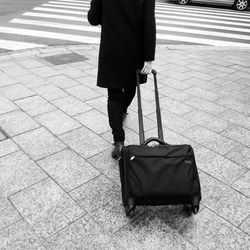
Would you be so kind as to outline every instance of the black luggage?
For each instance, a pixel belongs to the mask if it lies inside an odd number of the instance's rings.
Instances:
[[[155,90],[156,108],[158,131],[158,138],[152,137],[145,141],[143,123],[141,103],[141,97],[139,79],[139,74],[140,70],[137,71],[137,86],[138,108],[139,125],[140,145],[129,145],[123,147],[119,161],[119,165],[122,193],[122,199],[125,210],[127,216],[131,217],[133,215],[136,205],[172,205],[183,204],[186,211],[190,214],[198,212],[201,195],[200,184],[193,148],[189,145],[169,145],[164,141],[160,109],[156,75],[156,71],[152,70],[154,81]],[[149,146],[149,142],[157,142],[157,145]]]

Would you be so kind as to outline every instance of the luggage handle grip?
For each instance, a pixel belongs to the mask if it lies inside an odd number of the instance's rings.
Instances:
[[[146,145],[153,141],[155,141],[159,143],[161,145],[166,145],[168,144],[164,141],[156,137],[151,137],[147,139],[144,143],[144,145]]]

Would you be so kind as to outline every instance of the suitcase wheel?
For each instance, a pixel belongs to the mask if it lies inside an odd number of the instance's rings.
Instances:
[[[199,205],[194,205],[196,206],[192,206],[192,212],[195,214],[197,214],[199,210]]]
[[[125,207],[125,212],[127,217],[132,218],[134,216],[135,210],[135,206],[134,199],[130,198],[129,197],[127,205],[123,206]]]
[[[192,214],[192,208],[191,204],[184,204],[184,206],[183,206],[185,211],[188,215],[189,216],[193,215]]]

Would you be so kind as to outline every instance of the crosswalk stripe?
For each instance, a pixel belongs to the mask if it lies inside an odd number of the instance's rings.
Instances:
[[[64,10],[60,9],[48,8],[40,7],[36,7],[32,10],[38,11],[51,12],[55,13],[53,12],[60,13],[65,13],[78,15],[82,15],[84,13],[81,11],[76,11]]]
[[[68,9],[78,9],[82,10],[85,9],[89,9],[89,6],[88,8],[75,6],[67,6],[55,4],[42,4],[42,6],[49,7],[53,7],[60,8],[65,9],[63,8]]]
[[[66,2],[77,3],[81,3],[85,2],[85,3],[88,1],[74,0],[56,0],[59,1]],[[88,2],[90,2],[89,0]]]
[[[50,4],[58,4],[68,6],[90,6],[90,4],[80,3],[68,3],[64,2],[52,1],[47,2]]]
[[[49,14],[45,13],[33,12],[27,12],[23,14],[23,16],[27,16],[38,17],[47,18],[58,19],[74,21],[83,21],[83,18],[82,17],[78,17],[63,15]]]
[[[15,41],[0,39],[0,48],[3,49],[10,50],[14,50],[27,49],[37,47],[43,47],[48,46],[43,44],[33,43],[25,42]]]
[[[37,37],[50,38],[54,39],[72,41],[86,43],[98,43],[100,42],[100,38],[98,37],[93,37],[74,35],[68,34],[55,32],[41,31],[29,29],[16,28],[0,26],[0,33],[16,34],[20,35]]]
[[[200,38],[195,37],[195,38],[184,36],[171,35],[161,34],[157,34],[157,37],[158,39],[169,40],[177,41],[188,42],[194,43],[211,45],[216,46],[239,46],[246,47],[250,48],[250,44],[246,44],[242,43],[231,42],[219,40],[214,40],[210,39]]]

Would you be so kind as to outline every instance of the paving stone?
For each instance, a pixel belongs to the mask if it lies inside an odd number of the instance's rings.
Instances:
[[[101,227],[90,217],[91,216],[86,215],[81,218],[60,231],[49,238],[45,244],[48,249],[69,250],[68,249],[74,250],[81,249],[87,250],[92,249],[100,249],[105,250],[111,249],[109,244],[109,237],[105,235]],[[108,244],[107,249],[105,246]]]
[[[102,113],[96,110],[92,110],[88,111],[85,111],[87,112],[75,116],[74,118],[86,127],[98,134],[100,134],[110,130],[109,121],[108,122],[108,117]]]
[[[250,150],[249,148],[242,145],[239,145],[239,146],[235,148],[225,155],[225,157],[237,163],[250,169]]]
[[[92,107],[106,115],[107,115],[107,97],[101,96],[102,97],[98,97],[85,102],[85,104],[86,104]]]
[[[28,87],[32,87],[45,85],[49,84],[48,80],[41,77],[33,73],[30,73],[30,74],[23,76],[18,77],[18,82],[22,83],[24,86]]]
[[[81,127],[81,124],[76,121],[61,111],[60,110],[56,110],[45,114],[40,115],[36,117],[36,120],[51,131],[53,134],[58,135],[71,131],[77,128]]]
[[[58,65],[56,66],[50,67],[54,69],[61,74],[67,75],[69,77],[75,79],[75,78],[79,78],[85,76],[85,73],[84,72],[77,69],[69,65]]]
[[[190,94],[183,91],[178,90],[170,87],[169,86],[166,86],[159,88],[159,92],[160,92],[162,96],[166,96],[170,98],[181,102],[189,99],[193,97],[194,96]]]
[[[153,103],[148,102],[144,100],[142,100],[142,103],[143,115],[145,115],[145,116],[150,114],[154,112],[155,112],[156,108],[155,104]],[[127,111],[129,114],[130,109],[134,111],[134,112],[138,112],[138,108],[137,97],[136,95],[129,107]],[[107,105],[107,100],[106,102],[106,107]],[[106,97],[105,99],[107,99]]]
[[[233,126],[225,130],[220,134],[224,136],[225,136],[231,139],[241,143],[249,147],[250,147],[250,131],[240,127],[236,126]]]
[[[225,97],[216,101],[217,104],[227,107],[239,112],[240,113],[244,114],[249,116],[250,114],[250,105],[246,103],[240,102],[230,98]]]
[[[88,75],[80,78],[74,79],[81,84],[82,84],[87,87],[92,88],[90,89],[96,90],[98,89],[96,85],[97,85],[97,81],[96,77],[90,76]],[[107,93],[107,90],[106,91]]]
[[[248,216],[246,220],[241,224],[240,228],[249,235],[250,235],[250,216]]]
[[[230,185],[236,181],[239,177],[246,173],[247,169],[213,152],[203,147],[199,147],[201,148],[196,148],[195,154],[196,158],[196,161],[198,168],[210,175],[227,184]]]
[[[20,145],[24,150],[26,152],[30,155],[33,159],[38,160],[49,155],[57,152],[62,150],[67,147],[60,141],[46,130],[44,128],[41,128],[34,130],[15,137],[13,138],[16,143]]]
[[[15,102],[21,109],[27,113],[32,116],[40,115],[54,110],[56,109],[54,106],[49,103],[44,99],[39,96],[36,95],[36,96],[29,97],[15,101]]]
[[[47,177],[47,175],[39,168],[35,162],[29,159],[29,157],[20,151],[8,155],[0,158],[0,186],[1,190],[5,196],[8,196],[23,189],[28,187],[33,184]]]
[[[245,87],[243,86],[245,85],[240,84],[240,83],[229,80],[226,80],[221,78],[217,78],[210,81],[213,83],[222,88],[227,88],[233,90],[240,90]]]
[[[68,94],[66,92],[59,88],[51,84],[47,85],[40,86],[34,87],[31,88],[36,92],[36,93],[45,99],[49,101],[53,101],[53,100],[68,96]]]
[[[46,238],[60,230],[85,214],[85,212],[61,189],[49,178],[46,179],[16,194],[11,196],[11,200],[20,213],[25,219],[29,224],[38,236],[42,239]]]
[[[116,206],[121,204],[121,194],[120,187],[104,175],[99,175],[94,179],[84,184],[78,188],[70,192],[70,196],[85,210],[89,212],[95,211],[106,206]]]
[[[28,116],[25,112],[18,110],[12,112],[0,115],[0,127],[10,136],[14,136],[28,131],[39,127],[39,124],[34,120]]]
[[[103,150],[107,149],[111,147],[110,143],[109,143],[105,140],[90,130],[84,127],[75,130],[67,133],[60,136],[59,137],[63,142],[78,153],[85,158],[91,157],[92,156],[103,151]]]
[[[21,218],[17,211],[5,196],[0,192],[0,231],[6,227],[21,219]],[[0,246],[1,248],[1,244],[0,242]]]
[[[248,249],[249,243],[249,236],[225,220],[208,209],[204,209],[194,217],[192,221],[187,222],[179,232],[184,238],[199,249],[205,249],[203,250],[214,249],[228,249],[236,250]]]
[[[43,77],[44,78],[53,76],[58,75],[61,73],[59,72],[56,70],[55,70],[51,67],[46,66],[42,66],[42,67],[31,68],[30,71],[31,71],[39,76]]]
[[[203,111],[211,114],[214,115],[218,114],[226,110],[228,108],[223,107],[218,105],[213,102],[211,102],[198,98],[191,98],[193,99],[185,100],[184,103],[192,107]]]
[[[196,87],[206,90],[210,91],[211,90],[212,92],[213,88],[217,87],[218,86],[210,81],[209,82],[207,81],[196,78],[190,78],[186,80],[185,79],[185,84],[189,84],[191,88],[192,87]]]
[[[250,197],[250,171],[247,172],[238,179],[232,186],[234,188],[248,197]]]
[[[213,76],[210,74],[208,74],[196,71],[189,71],[185,74],[190,77],[200,78],[198,79],[209,81],[215,78],[215,76]]]
[[[32,68],[40,67],[44,66],[44,64],[38,60],[36,59],[30,58],[28,59],[24,58],[26,59],[19,60],[18,63],[22,65],[24,67],[29,69]]]
[[[2,249],[11,250],[15,249],[32,250],[36,249],[39,250],[45,250],[38,238],[30,227],[25,221],[22,220],[18,222],[14,224],[13,224],[0,232],[0,248]]]
[[[114,249],[123,249],[121,250],[130,249],[179,249],[191,250],[198,249],[187,241],[182,238],[178,233],[169,228],[168,224],[161,218],[149,212],[148,211],[134,219],[127,225],[113,235],[114,240],[116,240],[115,244]]]
[[[85,103],[72,96],[67,96],[69,97],[62,98],[52,101],[53,104],[66,113],[70,116],[73,116],[78,114],[83,113],[92,109],[92,107]]]
[[[209,114],[199,110],[194,110],[182,116],[185,118],[191,121],[207,128],[215,132],[220,132],[231,126],[231,123],[228,122],[215,116]]]
[[[0,87],[9,86],[9,85],[16,84],[17,82],[17,80],[16,80],[5,73],[1,72],[0,73]]]
[[[161,113],[162,120],[162,124],[166,127],[176,132],[181,133],[187,129],[193,127],[195,124],[179,116],[165,110],[164,109]],[[147,117],[153,120],[155,125],[156,125],[156,114],[154,113],[148,116]]]
[[[7,155],[19,150],[19,147],[10,139],[6,139],[8,140],[5,140],[1,142],[0,143],[0,157]]]
[[[239,113],[235,111],[231,110],[227,110],[217,115],[222,119],[224,119],[230,122],[245,128],[249,130],[250,130],[250,117],[247,116]]]
[[[226,220],[233,224],[233,225],[238,226],[242,223],[249,214],[250,208],[250,200],[245,196],[226,185],[204,173],[201,172],[199,176],[200,176],[203,204]]]
[[[76,86],[72,88],[67,88],[66,92],[67,91],[70,94],[74,96],[80,100],[85,101],[95,98],[100,96],[100,94],[95,91],[94,91],[91,89],[82,85],[78,86]]]
[[[1,129],[0,131],[0,142],[7,139],[9,137],[5,136],[7,135],[3,133]]]
[[[4,97],[0,96],[0,114],[2,114],[13,111],[18,109],[18,107],[12,102],[8,99]]]
[[[8,74],[13,77],[16,77],[24,75],[29,74],[29,71],[23,67],[22,67],[17,64],[15,64],[15,65],[4,68],[3,67],[3,72],[4,72]]]
[[[187,105],[180,102],[167,97],[165,97],[160,99],[160,107],[163,113],[164,111],[162,110],[166,110],[170,112],[178,115],[181,116],[192,111],[193,109],[193,108]]]
[[[172,88],[174,88],[178,90],[182,90],[192,87],[192,85],[188,82],[189,78],[188,80],[185,76],[183,80],[179,79],[178,80],[173,77],[172,77],[167,74],[167,77],[165,77],[159,81],[159,82]],[[181,74],[184,75],[186,74]]]
[[[61,88],[67,88],[79,85],[80,84],[76,81],[72,79],[67,76],[63,75],[58,75],[48,78],[49,82]]]
[[[193,88],[185,89],[184,91],[190,94],[198,97],[205,100],[210,101],[214,101],[222,97],[221,96],[221,95],[216,94],[212,92],[208,91],[198,87],[191,87]]]
[[[73,151],[69,149],[66,149],[62,151],[47,157],[37,162],[44,170],[46,172],[67,192],[89,181],[101,173]]]
[[[34,95],[36,94],[31,90],[21,84],[15,84],[6,87],[0,88],[0,96],[1,94],[11,100],[15,100],[23,98]]]
[[[141,87],[141,99],[148,102],[154,102],[155,100],[155,95],[154,91],[149,89],[145,87]],[[159,97],[161,97],[162,96],[160,91],[159,93]]]

